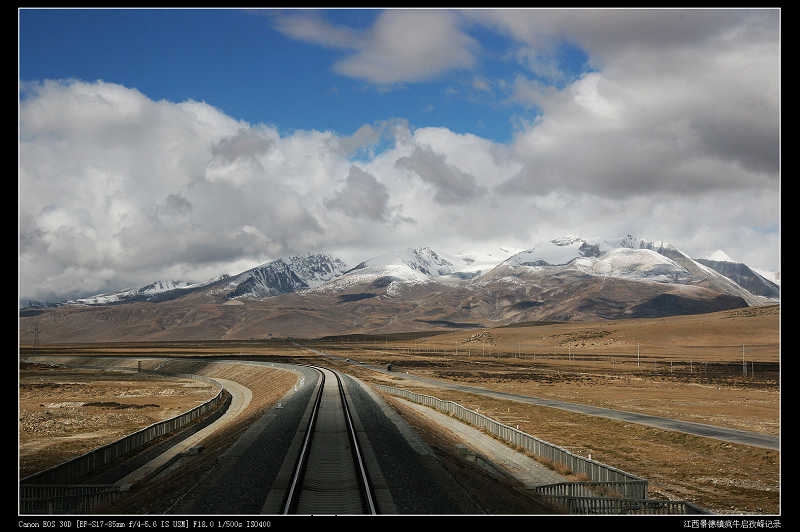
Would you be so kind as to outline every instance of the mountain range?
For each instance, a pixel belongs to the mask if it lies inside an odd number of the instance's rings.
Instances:
[[[280,258],[232,276],[225,276],[199,283],[180,281],[157,281],[146,286],[66,301],[54,307],[28,305],[20,309],[20,339],[25,338],[34,321],[56,341],[106,341],[111,340],[261,338],[272,336],[312,336],[332,334],[394,332],[439,328],[498,326],[530,321],[559,321],[664,316],[707,312],[779,302],[780,287],[743,263],[734,262],[719,252],[705,259],[693,259],[670,243],[626,236],[612,239],[587,239],[571,236],[553,239],[515,253],[505,249],[482,255],[466,253],[452,255],[421,247],[370,258],[352,266],[327,253]]]

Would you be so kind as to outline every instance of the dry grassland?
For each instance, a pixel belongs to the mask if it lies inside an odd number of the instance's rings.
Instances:
[[[24,365],[20,370],[19,393],[19,475],[24,477],[78,456],[119,439],[147,426],[180,414],[208,400],[217,393],[217,388],[205,383],[185,379],[167,378],[138,374],[101,372],[86,370]]]
[[[393,365],[395,374],[403,372],[513,393],[594,405],[776,435],[780,434],[780,307],[773,306],[667,318],[551,324],[450,331],[442,333],[328,338],[300,343],[327,353],[370,364]],[[79,354],[121,354],[133,356],[204,356],[210,359],[231,353],[287,362],[314,363],[336,367],[365,381],[392,384],[457,402],[545,440],[648,479],[652,496],[690,501],[718,513],[778,513],[780,493],[779,452],[628,423],[415,384],[348,363],[338,363],[286,342],[265,342],[179,342],[156,344],[111,344],[87,346],[46,346],[43,351]],[[196,468],[187,468],[176,481],[188,486],[199,479],[210,453],[199,456]],[[295,380],[281,381],[276,373],[273,388],[264,388],[262,406],[277,399]],[[270,386],[273,381],[250,376],[253,386]],[[214,445],[225,447],[236,432],[220,437]],[[742,365],[742,344],[747,370]],[[253,405],[249,416],[258,415]]]
[[[780,434],[780,390],[779,386],[780,328],[778,307],[741,309],[697,316],[590,323],[542,325],[452,332],[418,339],[363,338],[356,341],[328,340],[311,346],[359,362],[381,365],[392,363],[394,376],[375,372],[350,364],[334,364],[366,381],[393,385],[457,402],[542,439],[648,479],[651,497],[691,501],[716,513],[779,513],[780,493],[780,452],[623,422],[448,390],[398,378],[400,372],[524,395],[556,399],[776,435]],[[746,361],[755,363],[755,376],[749,366],[746,378],[742,373],[740,344],[744,343]],[[636,343],[640,344],[640,363],[636,359]]]
[[[203,441],[204,451],[198,455],[184,459],[180,468],[174,470],[165,477],[159,477],[156,482],[134,487],[128,495],[102,511],[110,513],[130,513],[135,514],[168,513],[174,504],[181,500],[185,493],[202,481],[205,475],[217,465],[217,457],[234,443],[248,427],[281,399],[296,383],[298,379],[296,374],[288,371],[262,366],[247,366],[225,363],[209,365],[208,369],[199,371],[211,377],[215,376],[236,381],[250,388],[253,394],[250,404],[241,414],[222,431],[216,432]]]
[[[213,396],[217,388],[192,380],[150,376],[146,374],[101,372],[96,370],[21,368],[20,376],[20,477],[57,464],[114,441],[153,423],[172,417],[197,405]],[[280,399],[298,381],[295,373],[264,366],[245,366],[233,363],[215,363],[209,364],[177,360],[173,361],[151,360],[143,363],[143,369],[160,368],[174,372],[189,373],[233,380],[251,389],[253,395],[249,405],[222,435],[216,435],[208,440],[207,447],[229,444],[258,416]],[[105,359],[109,366],[137,368],[137,360],[122,362]],[[52,359],[56,361],[76,361],[74,357]]]
[[[579,324],[565,324],[463,331],[401,341],[324,342],[312,346],[353,360],[380,365],[392,364],[394,371],[516,394],[561,400],[775,435],[780,433],[779,342],[778,306],[735,310],[703,315]],[[580,336],[588,346],[545,349],[543,341],[569,344]],[[746,336],[751,341],[745,345],[747,376],[743,375],[740,344]],[[625,339],[635,337],[641,341],[639,361],[636,356],[636,344]],[[585,339],[601,329],[607,333],[590,341]],[[660,356],[645,347],[662,346]]]
[[[504,423],[576,453],[624,470],[647,479],[651,497],[691,501],[716,513],[779,513],[779,455],[777,451],[727,443],[722,441],[543,407],[538,407],[440,389],[435,395],[441,399],[452,400]],[[420,393],[431,393],[430,389],[404,386]]]

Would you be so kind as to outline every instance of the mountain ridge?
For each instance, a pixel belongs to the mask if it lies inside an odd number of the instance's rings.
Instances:
[[[470,326],[503,326],[525,321],[574,321],[663,316],[709,312],[779,302],[779,291],[754,294],[712,266],[691,258],[671,243],[626,237],[611,239],[585,239],[572,236],[549,240],[513,254],[506,249],[491,256],[499,261],[472,260],[466,254],[452,255],[428,247],[410,248],[369,258],[351,267],[337,257],[323,253],[278,258],[232,276],[221,276],[205,283],[159,282],[117,293],[114,297],[97,298],[98,304],[82,303],[51,307],[41,306],[20,310],[20,331],[32,329],[29,324],[50,314],[49,333],[59,341],[126,339],[207,339],[262,338],[266,335],[307,336],[349,333],[399,332]],[[760,283],[769,283],[747,266],[729,263]]]
[[[130,288],[67,301],[61,304],[95,305],[116,304],[132,301],[161,301],[180,297],[192,291],[212,287],[212,292],[225,294],[227,299],[264,298],[295,292],[323,293],[341,291],[360,284],[379,283],[389,292],[396,291],[399,283],[423,284],[432,282],[458,284],[480,283],[499,275],[498,271],[513,276],[519,268],[543,268],[551,274],[559,268],[574,269],[589,275],[678,284],[700,284],[744,299],[750,304],[762,304],[767,299],[779,300],[779,287],[743,263],[732,263],[707,259],[693,259],[668,242],[638,238],[628,234],[623,237],[607,239],[586,239],[571,235],[545,241],[511,255],[490,268],[484,263],[476,265],[473,259],[435,251],[430,247],[407,248],[398,252],[375,256],[350,267],[341,259],[326,253],[315,253],[278,258],[232,276],[222,276],[200,283],[181,281],[157,281],[139,288]],[[728,257],[719,250],[711,256]]]

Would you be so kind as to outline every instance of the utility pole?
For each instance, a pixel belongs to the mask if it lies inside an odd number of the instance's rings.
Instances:
[[[747,375],[747,366],[745,361],[744,344],[742,344],[742,352],[743,372],[743,376],[746,377]]]
[[[38,324],[34,326],[33,332],[34,334],[33,342],[33,346],[32,350],[34,356],[39,355],[40,341],[39,335],[41,331]]]

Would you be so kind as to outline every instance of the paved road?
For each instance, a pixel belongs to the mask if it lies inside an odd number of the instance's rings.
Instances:
[[[360,363],[338,356],[311,349],[322,356],[414,382],[422,382],[442,388],[482,395],[499,399],[508,400],[547,407],[634,423],[701,436],[713,438],[735,443],[778,450],[780,446],[779,438],[768,434],[732,429],[638,413],[535,397],[496,391],[474,386],[457,384],[426,377],[412,375],[395,371],[390,372],[382,367]]]

